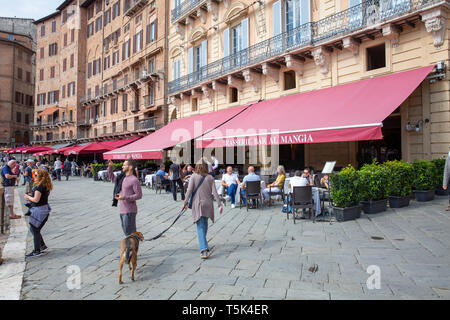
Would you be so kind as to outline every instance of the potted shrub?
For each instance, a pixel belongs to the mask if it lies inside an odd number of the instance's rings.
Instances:
[[[344,221],[353,220],[360,217],[361,210],[360,201],[361,200],[359,191],[359,179],[358,172],[350,165],[339,172],[331,175],[330,176],[330,188],[333,207],[333,211],[335,214],[337,221]]]
[[[438,195],[447,195],[447,190],[442,189],[444,171],[446,159],[443,158],[433,159],[432,162],[436,168],[436,185],[435,194]]]
[[[414,193],[417,201],[421,201],[421,202],[433,200],[435,192],[436,184],[437,169],[433,163],[429,161],[416,159],[413,163],[413,167],[414,177],[413,181]]]
[[[103,170],[104,166],[103,164],[92,164],[93,172],[92,171],[93,177],[93,178],[96,182],[98,179],[97,173],[101,170]]]
[[[410,196],[412,192],[413,174],[413,166],[409,163],[396,160],[394,161],[389,161],[383,164],[387,170],[388,178],[389,184],[388,182],[389,205],[392,208],[398,208],[408,206],[410,200]]]
[[[362,199],[361,204],[365,213],[370,214],[386,211],[387,207],[388,193],[388,173],[386,167],[378,164],[375,161],[371,164],[366,164],[359,170],[360,186],[360,190]]]

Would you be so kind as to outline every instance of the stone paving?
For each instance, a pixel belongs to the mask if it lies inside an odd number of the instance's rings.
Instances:
[[[426,203],[411,202],[409,207],[368,216],[363,214],[360,219],[341,223],[315,222],[299,219],[296,224],[281,213],[281,204],[262,210],[231,209],[229,203],[221,216],[216,215],[216,222],[209,225],[208,242],[216,248],[209,260],[200,260],[196,230],[189,211],[161,238],[155,241],[141,243],[135,282],[131,281],[128,269],[124,265],[124,285],[118,285],[119,244],[123,236],[117,207],[111,207],[112,184],[80,178],[72,178],[68,181],[57,182],[49,200],[53,211],[42,233],[50,251],[39,257],[27,261],[21,295],[22,299],[318,299],[450,299],[450,214],[444,210],[447,205],[447,197],[437,197],[434,201]],[[148,238],[157,234],[170,224],[182,207],[181,199],[174,203],[171,194],[157,194],[152,190],[143,188],[144,198],[138,202],[139,211],[137,221],[138,229]],[[371,275],[366,271],[371,264],[380,267],[380,289],[368,289],[366,282]],[[81,289],[68,289],[68,284],[74,284],[70,268],[74,265],[81,269]],[[27,246],[29,252],[33,246],[30,233]],[[375,240],[371,238],[380,236],[383,240]]]

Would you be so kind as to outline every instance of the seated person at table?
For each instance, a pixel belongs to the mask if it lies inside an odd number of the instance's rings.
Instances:
[[[183,173],[182,180],[185,192],[187,191],[188,186],[190,177],[191,177],[194,172],[193,167],[191,165],[187,165],[186,171],[185,172],[183,168]]]
[[[310,186],[314,186],[314,183],[312,175],[310,174],[310,170],[307,168],[305,168],[302,175],[303,178],[306,178],[307,182],[307,185]]]
[[[283,187],[284,187],[285,177],[285,171],[284,167],[282,165],[278,166],[277,171],[278,175],[276,180],[274,183],[267,185],[267,187],[262,191],[265,201],[271,203],[272,201],[270,198],[269,189],[273,192],[280,192]]]
[[[241,185],[241,195],[246,195],[246,183],[250,181],[260,181],[260,177],[259,176],[255,174],[255,169],[253,166],[249,166],[248,169],[248,175],[245,176]],[[243,205],[246,206],[246,200],[243,196],[242,199]],[[252,199],[253,204],[255,207],[256,203],[256,199]]]
[[[238,185],[240,182],[237,175],[233,173],[232,167],[228,165],[227,169],[227,173],[222,176],[222,180],[221,183],[223,187],[224,187],[231,199],[231,208],[235,208],[235,197]]]
[[[290,193],[293,193],[294,186],[295,187],[307,186],[308,182],[308,180],[304,177],[303,177],[301,172],[300,170],[296,170],[294,175],[295,176],[291,178],[288,185],[290,190]]]
[[[170,190],[170,181],[166,172],[165,171],[165,165],[161,165],[159,170],[155,174],[160,176],[162,185],[165,186],[166,192],[169,192]]]
[[[326,173],[321,179],[320,182],[320,187],[322,188],[329,189],[329,177]]]

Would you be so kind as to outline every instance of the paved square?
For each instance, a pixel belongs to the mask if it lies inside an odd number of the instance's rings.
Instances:
[[[213,256],[207,260],[200,260],[196,230],[189,210],[161,239],[140,244],[136,281],[131,282],[129,269],[124,266],[124,285],[118,285],[119,243],[123,238],[118,209],[111,206],[113,185],[77,177],[67,181],[55,182],[49,201],[53,211],[42,233],[50,251],[44,255],[27,261],[21,297],[25,299],[429,299],[450,299],[450,214],[443,209],[447,206],[447,197],[438,197],[430,203],[411,202],[409,207],[368,216],[363,214],[359,220],[332,224],[299,219],[296,224],[282,213],[280,204],[263,210],[231,209],[228,202],[222,215],[216,215],[216,222],[209,225],[208,242],[216,247]],[[143,188],[144,198],[138,202],[137,226],[147,239],[156,235],[170,224],[182,207],[182,201],[174,202],[171,194],[157,194],[152,190]],[[369,290],[366,283],[370,275],[366,269],[373,264],[379,267],[381,288]],[[80,289],[69,289],[75,276],[70,270],[81,270]],[[29,233],[27,251],[32,250],[32,239]],[[373,236],[384,239],[373,240]],[[23,196],[23,188],[18,191]]]

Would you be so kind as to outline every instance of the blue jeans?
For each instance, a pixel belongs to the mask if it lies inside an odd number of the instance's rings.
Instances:
[[[56,174],[58,182],[59,181],[61,180],[61,169],[56,169]]]
[[[227,192],[231,199],[231,204],[235,204],[235,197],[237,189],[237,184],[230,184],[230,186],[228,187],[226,187]]]
[[[201,253],[204,250],[208,250],[208,244],[206,238],[208,227],[208,218],[206,217],[201,217],[196,223],[197,227],[198,239]]]
[[[241,189],[241,197],[243,205],[245,206],[247,205],[246,202],[247,199],[245,198],[246,194],[246,190],[245,189]],[[252,202],[255,207],[256,205],[256,200],[254,199],[252,199]]]

